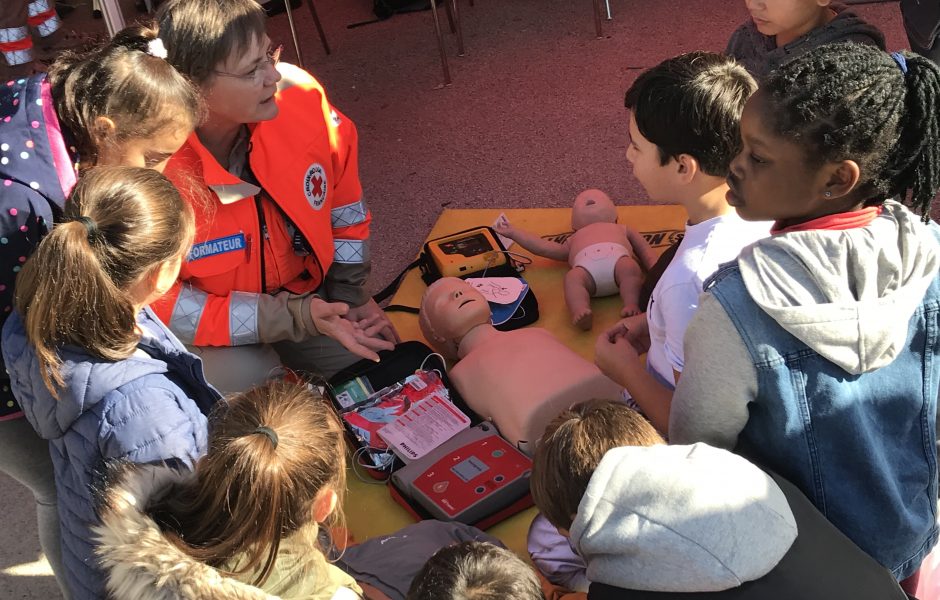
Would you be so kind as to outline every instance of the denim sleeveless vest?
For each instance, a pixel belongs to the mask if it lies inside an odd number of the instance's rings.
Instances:
[[[914,573],[938,539],[937,508],[938,481],[936,435],[937,398],[940,387],[940,277],[935,279],[909,322],[905,348],[889,366],[854,376],[827,360],[782,328],[750,298],[736,261],[722,266],[704,286],[721,304],[743,340],[755,367],[758,387],[757,397],[748,405],[749,417],[735,451],[774,471],[796,484],[835,526],[901,580]]]

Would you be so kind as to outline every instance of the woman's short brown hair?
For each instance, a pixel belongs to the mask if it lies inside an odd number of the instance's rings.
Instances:
[[[648,446],[664,443],[663,439],[643,416],[622,403],[608,400],[593,400],[576,405],[559,415],[547,427],[536,449],[530,482],[532,497],[537,507],[554,526],[569,529],[593,473],[608,450],[624,446]]]
[[[253,0],[168,0],[159,10],[157,16],[159,36],[167,49],[167,61],[198,85],[203,85],[212,76],[213,72],[232,55],[244,53],[250,48],[251,44],[264,36],[266,16],[260,5]]]

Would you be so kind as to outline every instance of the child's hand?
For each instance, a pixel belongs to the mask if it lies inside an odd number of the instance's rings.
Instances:
[[[619,325],[601,334],[597,339],[595,347],[595,362],[602,372],[617,383],[626,387],[625,381],[629,380],[631,371],[638,367],[643,369],[637,350],[629,338],[629,332],[625,326]]]
[[[649,351],[650,343],[647,318],[645,313],[642,313],[622,319],[610,328],[604,333],[609,339],[613,339],[618,335],[623,334],[638,354],[643,354]],[[621,330],[627,330],[624,335]]]

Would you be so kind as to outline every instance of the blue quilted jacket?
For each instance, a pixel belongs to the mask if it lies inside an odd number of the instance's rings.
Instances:
[[[65,575],[73,600],[104,598],[104,575],[97,564],[92,546],[90,527],[99,521],[94,509],[91,483],[102,474],[103,460],[117,458],[136,463],[169,463],[190,468],[207,449],[207,413],[220,396],[205,380],[200,359],[188,351],[147,308],[137,318],[145,334],[133,356],[115,363],[94,357],[78,347],[60,348],[64,386],[57,401],[43,384],[36,355],[28,342],[21,317],[15,311],[7,320],[2,331],[2,351],[14,391],[28,420],[44,439],[48,438],[55,471]]]

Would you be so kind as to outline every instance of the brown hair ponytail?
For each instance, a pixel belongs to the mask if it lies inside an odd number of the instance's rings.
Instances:
[[[332,489],[342,498],[345,487],[345,456],[343,430],[337,418],[322,396],[305,385],[276,381],[233,396],[218,405],[210,420],[211,437],[208,452],[196,465],[196,476],[192,482],[165,495],[165,499],[150,509],[150,513],[172,543],[195,559],[215,567],[230,566],[233,574],[256,574],[254,585],[262,585],[272,571],[282,539],[293,534],[301,534],[315,552],[317,525],[313,519],[313,504],[325,490]],[[332,524],[343,518],[338,509],[331,517]],[[242,558],[237,565],[226,564],[236,556]]]
[[[89,170],[79,181],[66,205],[64,219],[38,246],[17,277],[15,305],[23,318],[27,336],[40,362],[44,382],[54,396],[62,383],[59,366],[58,348],[64,345],[77,346],[100,358],[116,361],[132,355],[137,343],[135,303],[128,294],[128,290],[162,263],[180,255],[191,243],[195,223],[191,210],[168,180],[154,170],[132,167],[100,167]]]

